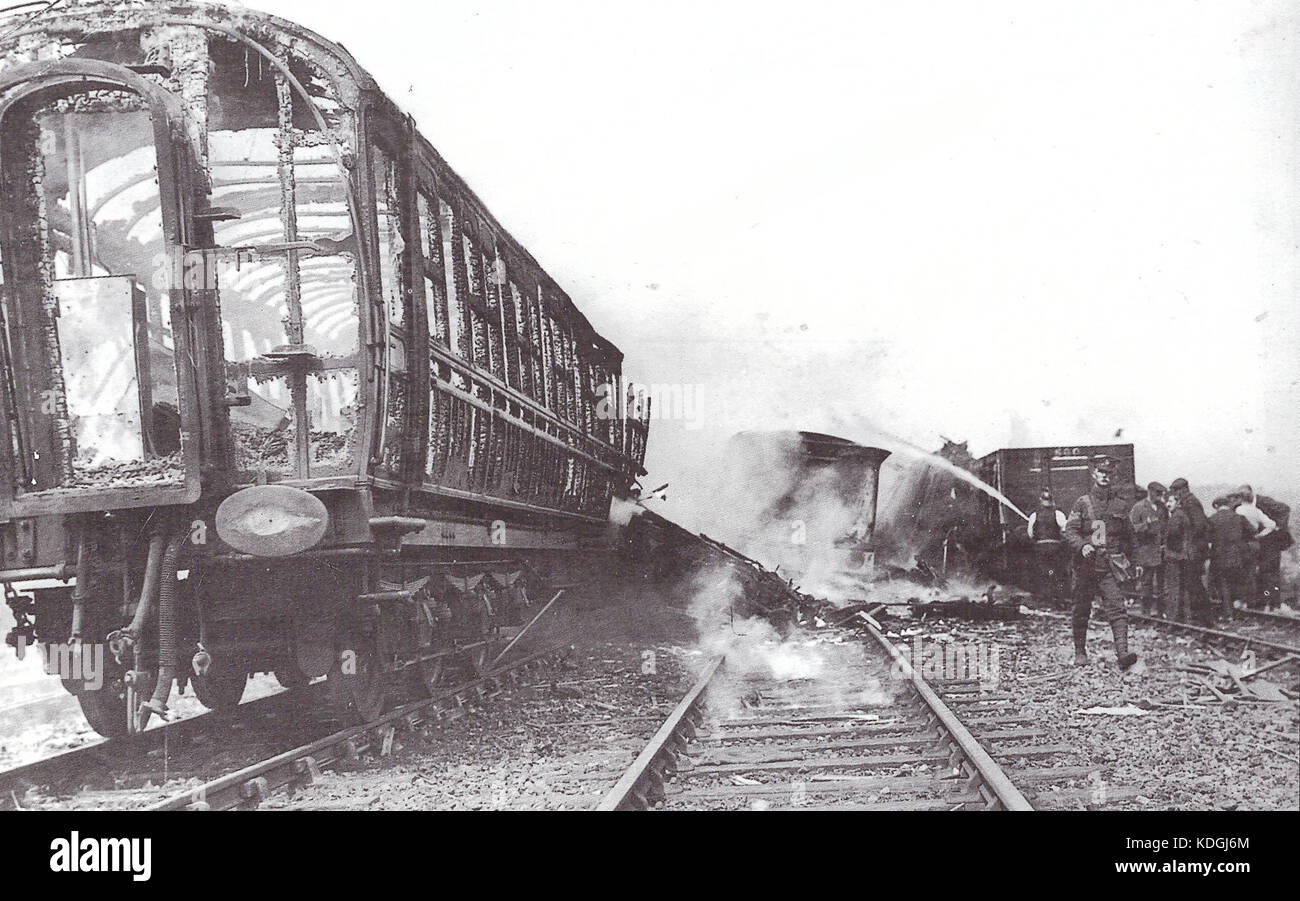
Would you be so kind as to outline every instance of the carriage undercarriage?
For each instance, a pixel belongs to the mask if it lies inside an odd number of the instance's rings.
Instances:
[[[9,645],[39,646],[48,668],[78,700],[89,724],[104,736],[119,736],[142,730],[154,717],[169,718],[168,697],[188,687],[205,707],[222,710],[240,704],[250,675],[271,672],[284,688],[295,688],[324,677],[332,705],[357,723],[375,719],[396,699],[434,692],[448,676],[481,674],[546,600],[546,576],[564,566],[565,551],[404,547],[390,539],[366,545],[320,548],[281,558],[210,552],[194,545],[193,521],[178,511],[153,510],[109,517],[84,517],[79,524],[77,570],[72,585],[7,592],[18,625],[8,636]]]

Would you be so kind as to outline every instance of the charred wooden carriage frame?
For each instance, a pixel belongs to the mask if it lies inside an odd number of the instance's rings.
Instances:
[[[609,505],[642,471],[649,413],[621,377],[622,353],[601,336],[343,48],[291,23],[253,11],[200,4],[96,3],[6,24],[0,47],[0,242],[4,325],[0,388],[0,577],[19,623],[9,643],[104,645],[108,678],[97,691],[65,677],[94,728],[111,735],[139,728],[164,707],[172,682],[188,680],[209,707],[237,703],[249,672],[274,671],[286,685],[329,673],[362,716],[376,714],[393,673],[414,672],[431,689],[446,659],[481,663],[492,632],[520,616],[540,571],[605,539]],[[47,580],[20,592],[13,583]]]

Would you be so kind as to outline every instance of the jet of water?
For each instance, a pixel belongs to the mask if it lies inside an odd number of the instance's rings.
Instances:
[[[903,442],[898,450],[924,463],[941,469],[968,483],[1008,508],[1027,522],[1029,517],[1008,498],[1003,494],[965,469],[935,454],[927,452]]]
[[[992,486],[975,476],[967,470],[936,454],[924,450],[908,441],[873,425],[868,427],[879,437],[873,437],[868,443],[876,443],[895,453],[900,453],[923,463],[940,469],[971,485],[995,500],[1015,513],[1023,520],[1028,521],[1029,517],[1008,498]]]

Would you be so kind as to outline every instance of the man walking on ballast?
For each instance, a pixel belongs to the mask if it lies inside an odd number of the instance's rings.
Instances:
[[[1128,648],[1128,622],[1121,582],[1131,578],[1131,567],[1127,554],[1131,541],[1130,505],[1112,485],[1117,462],[1111,456],[1100,456],[1092,461],[1092,485],[1088,493],[1076,501],[1067,520],[1063,537],[1071,549],[1076,571],[1076,591],[1073,603],[1072,624],[1076,665],[1087,665],[1086,645],[1087,629],[1094,599],[1100,597],[1101,611],[1111,625],[1117,661],[1122,671],[1130,668],[1139,657]]]

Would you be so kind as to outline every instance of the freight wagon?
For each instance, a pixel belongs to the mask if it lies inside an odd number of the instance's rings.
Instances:
[[[973,482],[959,477],[955,470],[963,470],[1006,498],[1027,517],[1037,509],[1042,489],[1051,489],[1057,507],[1067,513],[1075,502],[1091,485],[1090,462],[1095,455],[1108,454],[1118,461],[1114,482],[1122,490],[1131,490],[1135,479],[1134,447],[1130,444],[1056,446],[999,449],[977,459],[970,455],[964,444],[949,442],[936,455],[954,467],[952,471],[936,466],[922,467],[906,484],[892,505],[895,512],[884,526],[883,545],[894,542],[938,572],[958,567],[1027,586],[1034,570],[1026,519]]]
[[[1089,490],[1091,483],[1090,462],[1094,456],[1105,455],[1113,457],[1117,465],[1112,484],[1125,488],[1133,485],[1135,480],[1134,447],[1132,444],[998,449],[978,459],[975,469],[976,475],[1007,498],[1028,516],[1038,507],[1041,491],[1046,488],[1052,491],[1055,504],[1067,513],[1075,501]],[[996,522],[1005,537],[1012,532],[1025,532],[1025,521],[1013,511],[993,498],[984,495],[985,521]]]
[[[1067,515],[1077,499],[1088,492],[1091,485],[1090,462],[1095,456],[1108,455],[1117,461],[1112,483],[1122,492],[1131,494],[1135,478],[1135,458],[1133,444],[1114,444],[998,449],[978,459],[974,472],[977,476],[1008,499],[1027,516],[1037,510],[1042,489],[1051,489],[1055,505]],[[1033,570],[1032,545],[1028,536],[1026,520],[997,500],[981,492],[974,495],[982,509],[982,517],[999,552],[985,557],[1002,578],[1027,586]]]

